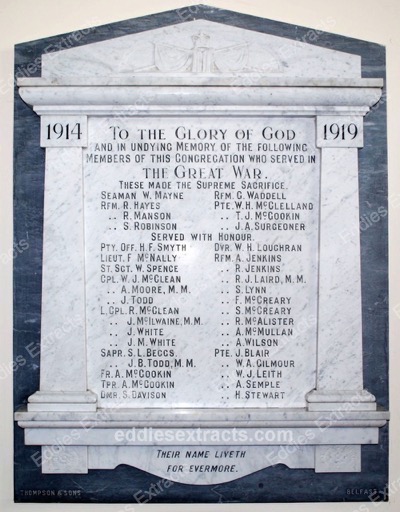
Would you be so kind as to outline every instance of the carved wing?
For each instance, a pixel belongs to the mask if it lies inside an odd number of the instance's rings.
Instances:
[[[246,67],[248,63],[249,53],[249,47],[248,43],[241,44],[216,50],[215,49],[214,56],[214,63],[220,72],[233,72],[242,70]]]
[[[171,72],[186,71],[191,64],[192,60],[192,50],[181,48],[166,44],[155,44],[155,65],[161,72]]]

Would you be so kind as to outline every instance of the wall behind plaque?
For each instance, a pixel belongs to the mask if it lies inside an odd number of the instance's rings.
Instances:
[[[12,120],[13,44],[64,33],[70,31],[181,7],[190,3],[167,0],[161,0],[144,3],[137,0],[116,0],[112,4],[107,0],[34,0],[20,0],[16,1],[0,0],[0,31],[2,35],[0,43],[0,148],[1,176],[0,193],[1,215],[0,276],[2,284],[0,298],[1,365],[0,382],[1,386],[2,424],[0,478],[0,510],[5,511],[17,509],[12,503],[12,403],[11,394],[12,378],[10,364],[12,360],[11,345],[11,309],[12,299],[11,280],[12,252]],[[399,270],[397,261],[400,250],[400,232],[397,219],[400,211],[400,178],[397,170],[400,166],[400,146],[397,141],[400,130],[399,112],[400,98],[398,83],[400,72],[400,37],[397,24],[400,14],[400,3],[396,0],[328,0],[324,2],[312,0],[283,0],[274,3],[263,0],[231,1],[208,0],[208,4],[218,7],[331,32],[384,44],[387,48],[388,96],[390,103],[388,118],[390,207],[392,268],[391,279],[391,338],[395,341],[400,333],[399,323],[400,309]],[[391,471],[390,480],[393,484],[392,503],[379,505],[379,510],[399,510],[400,497],[395,490],[399,488],[400,476],[399,448],[393,447],[391,454]],[[338,504],[292,505],[249,505],[240,505],[240,510],[290,510],[295,512],[315,509],[323,512],[338,510]],[[398,420],[399,413],[397,387],[400,383],[400,374],[393,369],[391,373],[392,397],[392,431],[396,432],[399,427]],[[400,350],[392,342],[391,359],[395,362],[400,356]],[[102,505],[105,510],[124,510],[124,505]],[[77,510],[70,505],[52,506],[52,510]],[[343,510],[358,510],[360,505],[349,503],[343,505]],[[178,509],[177,505],[157,506],[157,511]],[[44,505],[25,505],[25,510],[39,510]],[[216,506],[208,507],[190,505],[197,510],[215,510]],[[367,504],[362,510],[375,510],[374,504]],[[218,510],[232,510],[233,506],[218,506]],[[86,505],[84,509],[91,510],[96,506]]]

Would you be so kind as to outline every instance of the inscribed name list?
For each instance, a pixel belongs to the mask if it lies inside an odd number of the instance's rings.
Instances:
[[[320,174],[319,150],[315,146],[315,121],[310,118],[235,117],[225,118],[93,118],[88,121],[88,146],[84,152],[84,183],[85,249],[89,388],[97,393],[100,407],[304,407],[306,393],[315,387],[319,188]]]

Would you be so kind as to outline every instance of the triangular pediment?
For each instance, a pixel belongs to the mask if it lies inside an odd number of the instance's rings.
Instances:
[[[94,77],[121,78],[148,75],[199,75],[204,76],[233,75],[279,78],[316,79],[348,79],[361,78],[361,60],[359,56],[324,48],[299,40],[295,40],[237,27],[226,24],[201,19],[181,23],[128,35],[42,55],[42,78],[53,79]]]

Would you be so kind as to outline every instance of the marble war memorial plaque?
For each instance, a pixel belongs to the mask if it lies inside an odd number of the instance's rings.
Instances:
[[[356,501],[387,500],[387,255],[386,128],[384,47],[371,43],[200,5],[16,45],[15,154],[15,240],[29,236],[30,246],[15,261],[15,355],[21,366],[15,373],[15,501],[124,503]]]

